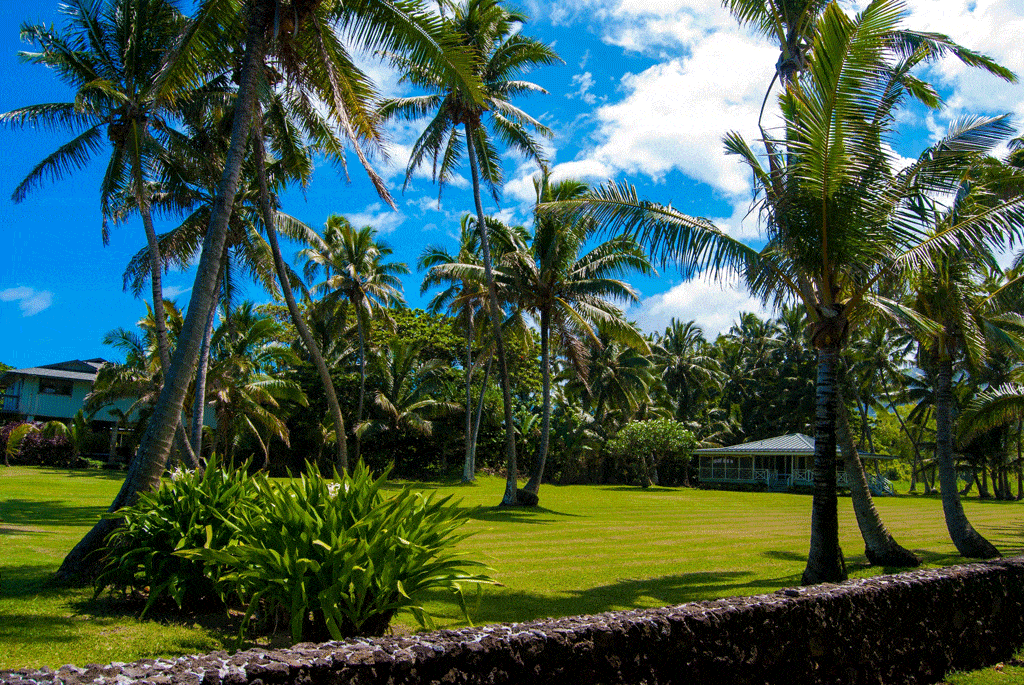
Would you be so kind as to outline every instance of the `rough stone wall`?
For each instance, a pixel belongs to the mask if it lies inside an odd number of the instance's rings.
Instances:
[[[974,668],[1005,659],[1024,643],[1024,556],[1010,559],[780,591],[769,595],[725,599],[656,609],[630,611],[337,643],[298,645],[290,649],[195,656],[36,671],[0,671],[0,682],[6,685],[159,683],[165,685],[377,684],[510,683],[621,683],[629,685],[671,683],[782,683],[789,685],[832,683],[935,683],[950,669]]]

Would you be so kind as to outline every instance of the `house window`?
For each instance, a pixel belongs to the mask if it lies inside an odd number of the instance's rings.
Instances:
[[[70,397],[72,394],[73,382],[70,380],[54,378],[40,378],[39,383],[39,390],[40,394],[67,396]]]

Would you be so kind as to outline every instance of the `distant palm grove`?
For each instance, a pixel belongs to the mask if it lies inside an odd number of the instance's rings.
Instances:
[[[854,17],[834,2],[724,0],[736,19],[778,42],[779,56],[756,141],[722,130],[724,146],[753,176],[763,247],[750,247],[706,220],[642,198],[625,180],[593,185],[551,175],[543,152],[548,128],[524,107],[544,93],[527,75],[560,60],[551,47],[529,37],[528,17],[499,0],[201,0],[188,15],[172,0],[68,0],[63,27],[23,26],[23,37],[38,47],[23,60],[53,70],[74,92],[73,102],[32,105],[0,115],[7,127],[46,126],[65,135],[13,192],[18,201],[45,182],[63,182],[94,157],[107,162],[99,200],[110,223],[141,217],[146,242],[125,270],[125,285],[150,299],[137,328],[110,331],[107,340],[125,360],[102,368],[86,409],[129,398],[137,401],[122,422],[133,429],[128,473],[113,510],[157,486],[170,463],[193,469],[213,455],[281,474],[316,467],[352,471],[358,462],[403,478],[473,477],[484,468],[508,479],[501,506],[535,506],[546,483],[693,484],[690,451],[800,432],[815,438],[813,509],[805,583],[842,580],[847,574],[838,541],[837,466],[847,474],[870,562],[905,567],[918,559],[892,539],[871,503],[858,450],[902,457],[882,468],[920,491],[940,490],[949,534],[964,557],[993,557],[999,552],[969,525],[958,490],[1007,499],[1024,497],[1021,450],[1024,409],[1024,259],[998,261],[1024,239],[1024,144],[1005,115],[963,117],[907,166],[898,165],[892,145],[908,102],[939,109],[942,99],[914,68],[946,56],[1013,82],[1015,75],[977,51],[903,25],[904,7],[896,0],[875,0]],[[430,245],[414,264],[401,263],[375,227],[350,224],[343,196],[321,225],[305,225],[279,200],[288,187],[304,187],[321,159],[368,175],[384,202],[393,204],[392,191],[372,167],[396,119],[421,127],[406,173],[427,169],[440,187],[467,177],[475,202],[463,209],[458,245]],[[766,319],[741,311],[727,332],[712,340],[692,321],[675,320],[662,332],[642,333],[623,313],[639,296],[629,279],[657,273],[724,280],[734,273],[776,314]],[[507,151],[536,163],[536,206],[527,226],[497,220]],[[352,57],[356,50],[378,54],[417,92],[386,100]],[[75,579],[116,522],[104,518],[67,557],[59,576]],[[195,264],[198,270],[186,311],[164,299],[164,271]],[[421,272],[429,311],[406,308],[399,275]],[[264,287],[271,305],[238,301],[242,282]],[[177,228],[158,235],[153,215],[181,220]],[[215,428],[203,430],[204,411],[215,415]]]

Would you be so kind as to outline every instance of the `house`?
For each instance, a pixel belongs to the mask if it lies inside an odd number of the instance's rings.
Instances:
[[[85,360],[73,360],[35,367],[9,370],[0,377],[0,421],[38,421],[43,422],[56,419],[65,422],[72,418],[83,406],[86,395],[91,392],[99,369],[107,361],[101,358]],[[92,417],[93,421],[112,424],[114,420],[111,410],[116,408],[126,412],[132,403],[131,399],[101,409]]]
[[[698,473],[701,484],[717,484],[762,485],[772,490],[784,490],[802,486],[813,486],[814,439],[804,434],[792,434],[726,447],[694,449],[694,455],[698,457]],[[874,494],[890,494],[892,490],[891,483],[880,475],[868,474],[869,486]],[[837,485],[843,487],[848,486],[848,481],[837,446]],[[895,457],[860,452],[861,460],[889,460]]]

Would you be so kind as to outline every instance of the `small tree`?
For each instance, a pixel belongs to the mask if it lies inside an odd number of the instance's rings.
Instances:
[[[683,424],[671,419],[657,419],[629,423],[620,430],[616,437],[607,443],[607,449],[618,457],[630,455],[637,457],[641,484],[644,488],[659,484],[658,466],[671,464],[673,473],[678,470],[678,476],[672,481],[681,481],[683,485],[689,486],[688,470],[690,457],[696,442],[692,432],[686,429]]]

